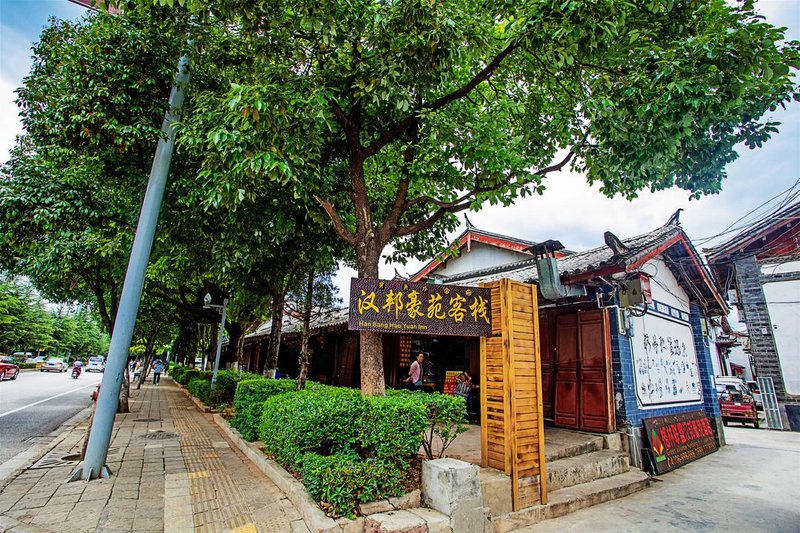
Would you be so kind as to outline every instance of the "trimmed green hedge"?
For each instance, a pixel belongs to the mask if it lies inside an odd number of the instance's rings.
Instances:
[[[171,369],[170,375],[177,382],[187,387],[188,392],[208,405],[215,408],[233,403],[237,385],[241,380],[264,379],[255,374],[245,373],[224,369],[218,371],[216,385],[212,395],[210,388],[210,382],[213,376],[213,371],[201,371],[197,369],[177,365]],[[206,382],[208,386],[202,385],[201,382]]]
[[[417,456],[428,422],[428,407],[423,393],[396,395],[384,397],[363,397],[358,390],[334,387],[315,387],[302,391],[275,395],[264,402],[259,434],[266,453],[274,457],[284,466],[300,475],[310,495],[318,502],[324,502],[330,514],[353,516],[358,504],[401,494],[411,460]]]
[[[234,408],[234,416],[231,421],[231,425],[236,428],[245,440],[253,441],[258,439],[258,429],[262,416],[264,403],[269,397],[286,392],[294,391],[297,387],[294,379],[271,379],[260,377],[253,377],[241,380],[237,385],[233,402]]]
[[[211,396],[210,381],[200,377],[195,377],[188,382],[187,389],[191,395],[197,398],[205,404],[210,406],[212,403],[210,397]]]

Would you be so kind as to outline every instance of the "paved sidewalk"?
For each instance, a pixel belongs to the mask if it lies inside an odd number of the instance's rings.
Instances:
[[[139,390],[132,389],[131,414],[117,415],[107,462],[114,474],[111,478],[91,481],[65,482],[78,463],[74,456],[79,453],[88,421],[79,424],[57,439],[55,447],[27,468],[0,485],[0,532],[175,532],[309,532],[300,515],[285,495],[244,456],[227,442],[208,415],[201,413],[170,379],[164,379],[159,386],[145,385]]]

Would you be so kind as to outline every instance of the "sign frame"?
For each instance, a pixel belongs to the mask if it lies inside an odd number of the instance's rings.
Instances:
[[[716,432],[704,410],[700,409],[681,413],[647,418],[643,419],[643,425],[649,445],[648,449],[650,468],[653,474],[658,475],[670,471],[718,450],[719,448]]]
[[[348,330],[372,331],[384,333],[479,337],[492,335],[492,311],[491,290],[479,287],[421,283],[402,280],[385,280],[370,278],[351,278]]]

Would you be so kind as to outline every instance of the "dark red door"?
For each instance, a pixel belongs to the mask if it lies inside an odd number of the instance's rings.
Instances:
[[[613,431],[613,412],[611,398],[609,328],[606,310],[591,310],[558,317],[556,337],[556,375],[555,422],[558,426],[581,430],[606,433]]]
[[[557,316],[556,335],[555,381],[555,414],[554,421],[557,426],[575,429],[579,429],[579,411],[578,358],[579,350],[578,345],[577,314]]]

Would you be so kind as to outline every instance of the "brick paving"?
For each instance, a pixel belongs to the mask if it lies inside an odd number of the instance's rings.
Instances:
[[[87,422],[78,424],[56,440],[55,448],[0,485],[0,532],[38,533],[53,532],[148,532],[163,531],[171,533],[262,532],[309,532],[301,516],[284,494],[240,452],[229,444],[208,415],[199,412],[194,405],[172,381],[167,379],[158,386],[145,385],[139,390],[132,390],[131,413],[116,416],[107,462],[113,474],[110,479],[70,482],[66,481],[77,465],[73,455],[80,453]]]

